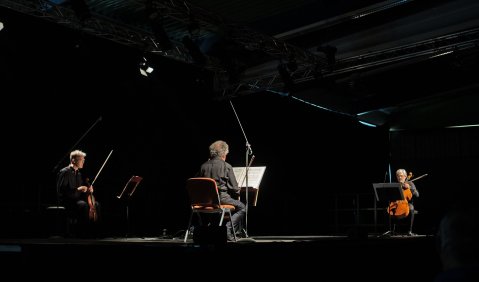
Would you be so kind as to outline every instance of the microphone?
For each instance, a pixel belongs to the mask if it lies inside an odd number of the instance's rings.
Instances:
[[[247,141],[246,147],[247,145],[248,153],[249,155],[253,155],[253,150],[252,152],[251,143],[250,145]]]

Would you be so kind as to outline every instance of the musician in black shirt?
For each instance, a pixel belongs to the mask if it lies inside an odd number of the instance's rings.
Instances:
[[[59,171],[57,175],[57,191],[61,205],[65,206],[69,219],[72,223],[71,227],[76,230],[69,230],[77,234],[68,234],[70,235],[87,236],[92,235],[92,224],[96,223],[100,205],[95,199],[94,204],[93,204],[91,196],[94,191],[93,186],[88,184],[86,180],[82,177],[81,170],[84,165],[86,155],[83,151],[75,150],[70,153],[70,164]],[[95,218],[92,218],[91,210],[95,212]]]
[[[226,161],[226,157],[229,152],[229,147],[227,143],[221,140],[213,142],[209,147],[210,156],[209,160],[202,164],[200,170],[197,175],[197,177],[208,177],[215,180],[220,194],[220,200],[221,204],[229,204],[234,206],[235,210],[230,221],[226,224],[227,230],[227,237],[228,241],[233,241],[234,239],[231,223],[232,222],[235,230],[238,231],[241,222],[245,215],[245,204],[239,200],[240,190],[231,165]]]

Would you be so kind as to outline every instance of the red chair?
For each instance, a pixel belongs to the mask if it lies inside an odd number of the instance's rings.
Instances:
[[[193,214],[198,214],[199,223],[202,224],[201,219],[201,213],[212,214],[221,214],[219,226],[222,226],[225,215],[228,220],[231,220],[231,212],[235,210],[234,205],[224,204],[220,204],[220,199],[215,179],[207,178],[197,177],[199,178],[190,178],[187,180],[186,187],[189,196],[191,207],[191,212],[187,229],[185,233],[184,242],[186,242],[192,222]],[[234,226],[233,229],[234,240],[237,241]]]

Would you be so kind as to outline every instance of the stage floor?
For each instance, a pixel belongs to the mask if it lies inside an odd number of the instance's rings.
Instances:
[[[435,237],[428,235],[406,236],[387,236],[369,235],[368,237],[354,238],[346,236],[253,236],[254,241],[242,239],[238,242],[230,242],[218,244],[195,244],[191,238],[185,244],[182,238],[143,237],[86,239],[58,238],[6,238],[0,239],[0,256],[2,268],[19,276],[29,277],[31,269],[35,269],[35,276],[42,279],[46,278],[51,279],[52,271],[56,273],[73,269],[77,266],[86,267],[92,272],[125,279],[124,275],[142,279],[146,279],[152,275],[164,277],[175,277],[194,278],[197,274],[211,271],[223,277],[232,271],[242,275],[267,275],[268,279],[283,279],[288,276],[307,278],[316,275],[335,277],[334,281],[344,281],[352,279],[367,279],[367,281],[384,281],[384,274],[398,272],[398,265],[408,267],[413,261],[421,266],[414,269],[414,278],[431,281],[440,270],[441,266],[435,248]],[[247,274],[241,269],[249,269]],[[389,282],[396,279],[388,278]]]
[[[202,245],[202,243],[195,244],[190,235],[185,243],[183,237],[171,237],[167,236],[163,237],[118,237],[96,238],[65,238],[61,237],[39,238],[0,238],[0,253],[3,247],[17,245],[17,246],[28,245],[110,245],[115,244],[119,245],[130,244],[136,244],[140,245],[145,244],[149,245],[153,244],[164,245],[182,245],[186,246],[195,245]],[[401,240],[428,240],[434,237],[433,235],[417,234],[410,236],[405,234],[397,235],[370,234],[366,237],[352,238],[351,236],[341,235],[321,235],[313,236],[309,235],[295,236],[253,236],[246,238],[238,238],[237,242],[226,242],[227,245],[234,244],[255,243],[259,244],[276,243],[303,243],[339,241],[362,242],[368,241]]]

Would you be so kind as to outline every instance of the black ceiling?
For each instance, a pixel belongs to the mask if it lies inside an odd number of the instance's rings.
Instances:
[[[211,88],[219,98],[228,98],[268,91],[303,100],[342,114],[346,114],[377,125],[387,124],[392,129],[435,126],[450,126],[477,123],[475,108],[479,81],[476,74],[479,64],[479,2],[472,0],[446,1],[345,1],[279,0],[251,1],[241,0],[229,1],[193,0],[189,1],[131,0],[56,0],[48,1],[0,0],[0,6],[101,37],[123,45],[128,45],[153,55],[168,57],[188,65],[195,65],[215,73],[218,82]],[[204,59],[195,57],[192,47],[198,46]]]

